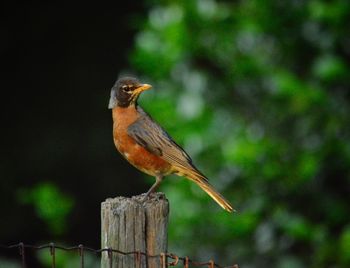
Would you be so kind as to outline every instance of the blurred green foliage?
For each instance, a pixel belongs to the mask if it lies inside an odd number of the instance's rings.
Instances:
[[[21,266],[21,265],[18,261],[8,260],[1,258],[0,259],[0,267],[9,268],[20,268]]]
[[[81,265],[81,261],[79,257],[77,257],[77,252],[71,252],[60,250],[58,250],[56,255],[55,256],[55,261],[56,267],[67,268],[78,267]],[[95,268],[100,266],[100,260],[97,255],[90,252],[85,251],[84,254],[84,267],[89,268]],[[42,264],[46,267],[51,267],[52,265],[52,256],[46,251],[42,250],[37,252],[38,258]]]
[[[57,186],[51,183],[47,182],[43,182],[34,186],[30,189],[22,189],[18,191],[18,198],[21,203],[25,204],[29,204],[33,206],[36,212],[38,217],[45,222],[47,226],[49,231],[53,234],[58,235],[64,233],[67,228],[67,218],[73,206],[73,199],[60,191]]]
[[[350,193],[350,76],[349,57],[350,2],[346,0],[326,1],[281,1],[275,0],[259,1],[169,0],[165,1],[149,1],[150,12],[136,39],[131,61],[134,68],[143,75],[142,81],[154,84],[154,90],[146,93],[140,99],[141,104],[190,154],[199,168],[210,178],[212,183],[236,206],[238,213],[230,215],[223,211],[194,185],[183,179],[167,179],[161,187],[171,201],[170,238],[170,250],[182,255],[207,259],[212,256],[224,263],[237,262],[244,267],[350,267],[349,199]]]

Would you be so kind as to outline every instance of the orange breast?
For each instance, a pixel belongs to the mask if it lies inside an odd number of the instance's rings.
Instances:
[[[141,146],[135,142],[135,140],[128,135],[127,130],[128,126],[136,121],[140,117],[135,107],[129,107],[125,108],[117,107],[113,109],[113,133],[114,141],[115,145],[120,153],[134,166],[144,172],[150,175],[154,176],[159,173],[165,175],[169,174],[171,169],[171,165],[161,158],[151,153]]]

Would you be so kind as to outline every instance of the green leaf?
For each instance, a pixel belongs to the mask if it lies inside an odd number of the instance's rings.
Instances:
[[[38,217],[44,221],[48,226],[49,230],[54,234],[60,234],[64,233],[67,228],[67,218],[73,207],[73,199],[59,190],[57,186],[49,182],[43,182],[38,184],[30,189],[23,189],[19,190],[17,195],[20,201],[25,204],[29,204],[34,207]]]

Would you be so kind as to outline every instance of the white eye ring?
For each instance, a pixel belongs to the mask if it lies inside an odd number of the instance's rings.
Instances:
[[[128,85],[124,85],[121,87],[124,92],[129,93],[131,91],[131,87]]]

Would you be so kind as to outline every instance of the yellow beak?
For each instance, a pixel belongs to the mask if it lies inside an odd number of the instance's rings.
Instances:
[[[142,92],[151,88],[152,86],[148,84],[141,84],[139,87],[134,90],[132,95],[138,95]]]

